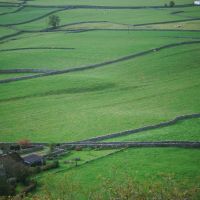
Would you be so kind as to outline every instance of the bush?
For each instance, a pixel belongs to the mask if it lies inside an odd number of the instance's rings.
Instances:
[[[32,174],[37,174],[41,172],[41,170],[40,166],[35,166],[37,167],[31,167],[29,168],[29,172]]]
[[[53,162],[46,165],[40,167],[41,171],[46,171],[52,169],[58,168],[59,166],[59,160],[58,162],[57,160]]]
[[[11,185],[7,180],[8,179],[0,177],[0,196],[7,195],[14,195],[15,193],[15,186]]]
[[[27,177],[30,173],[28,167],[23,164],[24,163],[18,162],[10,158],[5,158],[3,161],[3,165],[5,169],[7,177],[9,178],[13,177],[17,179],[18,181],[23,182],[24,182]]]
[[[49,15],[49,20],[48,24],[54,29],[58,26],[60,22],[60,18],[59,17],[55,15],[51,15],[50,17]]]
[[[82,151],[82,147],[78,146],[76,148],[75,146],[75,151]]]
[[[31,143],[28,139],[24,139],[19,141],[18,140],[18,144],[22,147],[20,148],[30,148],[31,147]]]
[[[175,6],[175,2],[174,1],[170,1],[169,4],[170,7],[174,7]]]

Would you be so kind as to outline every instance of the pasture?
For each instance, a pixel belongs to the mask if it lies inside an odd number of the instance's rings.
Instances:
[[[60,143],[84,140],[103,135],[110,134],[156,124],[170,120],[178,116],[196,113],[200,113],[200,94],[199,90],[200,82],[200,7],[194,6],[192,0],[175,0],[175,7],[169,7],[169,1],[163,0],[62,0],[36,0],[32,1],[8,0],[0,1],[0,142],[15,142],[25,139],[35,142]],[[45,188],[51,190],[57,181],[62,179],[65,175],[89,189],[101,188],[101,183],[98,179],[99,176],[113,179],[118,174],[118,182],[125,178],[127,173],[132,178],[140,183],[162,181],[162,176],[172,176],[179,183],[187,180],[187,188],[199,185],[199,149],[159,148],[147,148],[135,149],[130,149],[94,150],[72,151],[72,155],[61,158],[60,169],[42,174],[35,179],[44,186],[36,190],[36,194],[42,195]],[[144,141],[200,141],[200,118],[195,118],[182,121],[170,126],[106,140],[103,142]],[[64,160],[76,157],[82,157],[78,168],[65,165]],[[49,18],[52,14],[58,16],[60,23],[53,29],[49,24]],[[52,174],[52,182],[48,182],[47,177]],[[87,199],[79,195],[76,199]]]

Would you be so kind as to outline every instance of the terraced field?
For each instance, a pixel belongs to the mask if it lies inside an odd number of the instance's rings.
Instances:
[[[179,116],[197,114],[197,117],[180,121],[175,124],[159,128],[102,140],[101,142],[156,142],[161,141],[200,142],[200,123],[199,119],[200,107],[200,94],[199,90],[200,82],[200,7],[194,6],[192,0],[176,0],[174,7],[164,6],[170,2],[163,0],[66,0],[36,0],[32,1],[8,0],[1,0],[0,6],[0,142],[16,142],[23,139],[27,139],[33,142],[62,143],[86,140],[104,135],[132,130],[169,121]],[[79,154],[84,159],[79,168],[67,168],[62,159],[60,172],[51,173],[55,181],[66,175],[86,186],[86,190],[95,185],[100,187],[99,175],[115,179],[115,172],[111,169],[115,166],[119,174],[127,172],[130,176],[140,182],[156,180],[161,180],[158,174],[173,174],[176,181],[188,180],[187,188],[193,185],[198,185],[200,164],[199,159],[200,154],[199,149],[163,148],[126,149],[122,151],[115,150],[91,151],[92,156],[86,151]],[[53,29],[48,24],[50,15],[55,15],[59,17],[60,21],[59,25]],[[54,187],[53,183],[46,182],[46,172],[36,179],[49,189]],[[40,196],[45,188],[41,188],[37,190]],[[88,199],[84,196],[76,196],[76,199]],[[120,174],[119,179],[125,178]],[[76,151],[71,155],[78,155]]]

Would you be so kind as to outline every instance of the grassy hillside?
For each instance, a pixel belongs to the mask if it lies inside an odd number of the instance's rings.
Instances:
[[[200,94],[199,90],[200,82],[200,16],[199,7],[193,5],[193,0],[176,0],[173,8],[163,6],[170,1],[160,0],[67,0],[37,0],[31,1],[9,0],[0,0],[0,126],[0,142],[14,142],[25,139],[35,142],[43,142],[56,143],[82,140],[97,136],[138,128],[163,122],[173,119],[177,116],[200,112]],[[88,190],[102,192],[102,186],[104,178],[116,181],[118,185],[128,177],[143,185],[142,191],[149,190],[148,185],[158,185],[162,188],[174,181],[183,189],[187,189],[198,193],[199,181],[199,149],[163,148],[131,148],[133,149],[92,150],[74,151],[60,159],[60,168],[46,173],[42,173],[35,177],[39,185],[34,195],[42,196],[47,191],[52,191],[54,200],[58,199],[58,192],[61,185],[75,195],[75,199],[87,199]],[[200,119],[196,118],[179,122],[175,125],[112,139],[107,141],[200,141]],[[60,24],[53,29],[49,24],[49,18],[53,15],[59,16]],[[63,162],[80,156],[79,168]],[[69,180],[80,186],[84,191],[68,187]],[[31,75],[41,75],[40,79]],[[15,81],[17,76],[20,80]],[[7,83],[2,82],[7,79]]]
[[[3,140],[12,141],[23,137],[36,141],[56,141],[85,139],[90,137],[113,132],[130,129],[170,119],[178,115],[197,112],[199,107],[198,95],[199,75],[198,64],[199,60],[198,55],[198,45],[188,45],[186,50],[179,47],[153,54],[98,69],[77,73],[44,78],[13,83],[1,86],[2,123],[10,128],[1,129],[1,136]]]
[[[199,127],[200,120],[198,119],[190,119],[190,120],[179,122],[179,123],[172,126],[161,128],[160,128],[156,130],[145,131],[134,135],[135,134],[120,137],[111,139],[107,139],[106,141],[171,141],[169,140],[176,141],[198,141],[200,140]]]
[[[41,196],[45,194],[51,194],[55,199],[63,195],[51,191],[66,191],[70,192],[74,199],[88,199],[87,191],[91,191],[95,194],[96,192],[103,191],[103,187],[113,187],[105,180],[112,180],[117,183],[123,185],[130,176],[134,181],[145,184],[147,188],[142,189],[147,189],[150,197],[150,192],[147,186],[152,184],[152,190],[155,184],[157,184],[157,188],[170,188],[177,183],[181,184],[185,187],[184,183],[187,183],[186,188],[194,187],[194,184],[199,185],[199,150],[175,149],[177,148],[159,149],[146,148],[144,149],[129,149],[95,161],[79,167],[64,173],[55,173],[50,176],[49,179],[45,176],[38,179],[44,187],[38,192]],[[103,196],[109,193],[101,193]],[[158,182],[163,179],[162,183]]]
[[[135,1],[129,0],[124,0],[123,2],[119,0],[83,0],[85,1],[79,0],[74,1],[72,0],[68,0],[67,2],[63,0],[56,0],[52,2],[53,1],[47,0],[37,0],[32,2],[31,2],[28,4],[35,5],[73,5],[100,5],[119,6],[144,6],[148,5],[149,6],[156,5],[154,6],[159,5],[163,6],[166,2],[167,3],[169,2],[165,0],[152,0],[148,1],[142,0],[133,0]],[[178,5],[186,4],[190,4],[193,2],[190,0],[176,0],[176,2]]]

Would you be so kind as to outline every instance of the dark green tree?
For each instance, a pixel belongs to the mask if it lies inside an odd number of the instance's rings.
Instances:
[[[51,26],[54,30],[58,25],[59,27],[60,19],[59,17],[55,15],[51,15],[50,17],[49,15],[49,21],[48,22],[49,26]]]
[[[25,182],[27,177],[28,177],[29,173],[29,171],[28,167],[23,164],[22,162],[18,162],[13,159],[12,159],[9,157],[8,157],[4,159],[2,163],[4,167],[5,171],[6,174],[8,178],[14,177],[15,178],[19,181],[21,182]]]
[[[170,7],[174,7],[175,6],[175,2],[174,1],[170,1],[169,4]]]

